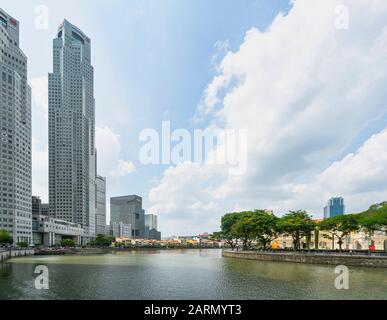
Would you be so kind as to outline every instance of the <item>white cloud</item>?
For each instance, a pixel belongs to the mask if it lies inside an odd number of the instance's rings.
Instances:
[[[356,212],[368,207],[372,203],[378,203],[386,200],[387,192],[387,187],[385,183],[387,180],[387,128],[368,139],[356,152],[348,154],[342,160],[333,162],[329,167],[316,176],[314,180],[307,184],[300,184],[292,186],[292,192],[293,196],[281,206],[294,207],[303,204],[313,207],[318,206],[320,197],[327,199],[334,195],[341,195],[345,197],[348,206],[347,211],[352,212]]]
[[[133,172],[135,168],[134,164],[130,161],[122,159],[122,149],[120,141],[120,136],[112,131],[107,125],[103,127],[96,127],[96,143],[97,147],[98,167],[98,173],[104,176],[113,177],[122,177],[127,175]]]
[[[211,221],[236,207],[251,208],[274,208],[279,214],[287,209],[304,208],[320,215],[322,206],[329,196],[345,194],[350,207],[360,209],[379,199],[379,193],[385,190],[381,183],[376,183],[380,170],[387,169],[383,162],[378,162],[378,166],[368,167],[369,158],[376,157],[371,151],[378,138],[372,138],[355,154],[349,155],[340,161],[332,163],[347,148],[362,129],[384,114],[387,95],[385,88],[387,79],[387,1],[365,1],[333,0],[319,1],[297,0],[287,16],[279,15],[265,33],[253,28],[247,32],[244,41],[237,52],[229,52],[221,62],[218,73],[204,92],[204,104],[199,107],[199,115],[209,117],[213,125],[224,124],[226,128],[247,129],[249,142],[247,175],[240,177],[232,177],[200,165],[180,166],[166,170],[160,184],[149,192],[150,201],[160,214],[173,217],[185,215],[191,224],[181,222],[180,226],[183,230],[218,227],[200,219],[192,220],[190,216],[204,212],[205,207],[210,206]],[[349,30],[339,30],[335,28],[335,9],[337,5],[346,5],[349,11]],[[357,198],[359,190],[363,190],[361,200]]]

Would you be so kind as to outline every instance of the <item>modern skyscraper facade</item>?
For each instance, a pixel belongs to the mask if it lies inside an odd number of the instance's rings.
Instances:
[[[36,196],[32,196],[32,214],[35,215],[41,215],[42,213],[42,202],[40,198]]]
[[[98,234],[104,235],[106,232],[106,178],[105,178],[98,175],[96,177],[96,235],[100,235]]]
[[[19,46],[19,22],[0,8],[0,82],[1,86],[0,105],[0,187],[2,192],[0,196],[0,229],[6,230],[12,233],[14,242],[32,242],[31,183],[31,90],[27,82],[27,59]]]
[[[144,233],[145,238],[149,239],[150,238],[149,233],[150,235],[150,231],[154,229],[157,230],[158,226],[157,225],[157,215],[151,214],[146,214],[145,217],[145,235]]]
[[[120,223],[114,222],[113,221],[111,228],[112,232],[111,233],[113,237],[116,237],[132,238],[132,230],[131,225],[125,224],[121,222]]]
[[[344,200],[342,197],[336,197],[330,199],[327,204],[324,208],[324,219],[335,217],[341,215],[343,215],[345,213],[345,209]]]
[[[86,233],[91,237],[95,236],[96,189],[95,185],[96,167],[95,132],[95,112],[93,67],[91,63],[91,46],[90,39],[78,28],[65,20],[58,28],[57,36],[53,41],[53,72],[49,74],[49,194],[50,216],[63,220],[79,224],[84,228]]]
[[[121,222],[127,225],[131,225],[132,233],[132,238],[144,238],[145,220],[145,212],[142,207],[142,198],[136,195],[130,195],[128,196],[116,197],[112,197],[110,200],[111,220],[111,224]]]
[[[145,225],[151,229],[157,229],[158,227],[157,219],[158,219],[157,215],[151,214],[146,214],[145,217]]]

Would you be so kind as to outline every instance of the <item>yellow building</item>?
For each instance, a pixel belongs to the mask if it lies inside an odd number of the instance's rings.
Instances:
[[[383,250],[387,251],[387,231],[376,231],[370,234],[361,230],[361,231],[351,233],[344,241],[342,245],[342,250],[368,250],[370,246],[374,246],[376,250]],[[334,250],[339,249],[338,238],[333,241],[323,236],[330,234],[321,230],[317,232],[313,232],[310,240],[309,247],[310,249],[329,250]],[[293,239],[289,236],[282,235],[272,242],[272,248],[274,249],[273,244],[277,248],[285,249],[286,248],[290,249],[293,248]],[[301,248],[306,248],[308,247],[306,239],[301,239]],[[321,221],[321,219],[315,219],[316,224]]]

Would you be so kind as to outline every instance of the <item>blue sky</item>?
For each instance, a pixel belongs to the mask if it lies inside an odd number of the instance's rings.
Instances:
[[[328,188],[313,185],[318,181],[323,181],[334,163],[348,167],[346,157],[357,152],[373,135],[381,132],[387,124],[383,95],[375,94],[384,76],[357,85],[365,92],[353,105],[353,113],[342,97],[352,95],[351,86],[345,85],[368,70],[384,70],[382,66],[362,62],[355,54],[351,56],[352,67],[344,64],[330,80],[320,66],[333,67],[338,63],[340,55],[347,58],[349,50],[364,55],[378,38],[384,25],[384,7],[380,2],[380,14],[366,21],[359,14],[365,2],[355,6],[344,0],[351,14],[351,26],[347,32],[331,31],[330,18],[339,2],[334,0],[318,5],[322,18],[317,18],[319,13],[304,1],[299,1],[293,11],[290,1],[179,0],[45,1],[2,0],[2,8],[21,22],[21,45],[29,60],[29,76],[34,92],[33,118],[34,156],[34,193],[47,199],[45,164],[47,138],[45,78],[52,69],[52,42],[59,24],[65,18],[83,30],[92,40],[92,61],[95,71],[96,124],[104,138],[98,141],[100,173],[108,177],[108,197],[129,194],[138,194],[144,198],[144,207],[159,215],[160,226],[165,235],[216,230],[220,214],[236,209],[273,208],[279,215],[286,209],[306,208],[317,217],[329,196],[344,195],[351,201],[348,207],[352,210],[365,209],[369,202],[382,200],[380,194],[354,196],[355,191],[341,188],[339,183],[326,193],[317,190]],[[162,120],[170,120],[173,128],[206,128],[219,118],[216,112],[204,115],[200,123],[193,120],[209,86],[217,76],[226,80],[230,74],[243,74],[247,81],[231,87],[216,87],[216,93],[223,96],[219,108],[224,111],[223,119],[229,127],[245,125],[249,130],[253,147],[269,137],[272,150],[251,148],[249,163],[254,165],[250,176],[243,181],[226,180],[219,184],[220,176],[201,181],[206,169],[186,166],[171,168],[162,165],[144,166],[138,160],[140,144],[137,137],[144,128],[160,129]],[[37,9],[40,4],[48,7],[49,29],[36,29]],[[342,118],[344,132],[336,130],[337,122],[330,119],[335,106],[344,110],[336,115]],[[320,198],[312,203],[297,192],[307,187]],[[133,165],[135,169],[113,170],[119,161]],[[273,18],[290,10],[289,17],[285,15],[272,27]],[[237,119],[237,109],[249,116],[241,122]],[[180,182],[179,169],[185,177],[189,176],[192,183]],[[325,126],[326,130],[316,131],[310,123]],[[301,119],[310,112],[314,114],[309,123]],[[236,197],[232,200],[226,191],[234,188]],[[283,119],[283,115],[293,113],[295,118]],[[367,31],[359,27],[365,22],[369,24]],[[261,123],[273,116],[277,121]],[[331,49],[339,50],[337,54],[331,56]],[[256,124],[248,124],[250,119],[256,119]],[[242,97],[240,106],[234,101]],[[231,51],[235,56],[225,59]],[[303,10],[309,9],[310,17]],[[288,89],[300,95],[288,93]],[[367,100],[369,111],[365,112]],[[303,114],[294,113],[303,109]],[[281,122],[281,130],[276,127]],[[174,185],[178,191],[173,193]]]
[[[109,126],[119,135],[124,157],[134,161],[137,170],[132,174],[116,180],[114,186],[108,185],[109,195],[134,194],[143,195],[147,207],[147,194],[154,178],[158,177],[165,167],[161,166],[142,166],[137,162],[139,143],[137,137],[142,128],[161,128],[162,120],[170,120],[173,127],[192,129],[192,120],[205,88],[214,73],[213,55],[218,52],[215,44],[219,41],[228,41],[231,48],[237,48],[244,36],[245,31],[254,26],[265,29],[280,10],[286,10],[289,6],[288,1],[271,1],[270,6],[264,1],[205,1],[156,0],[72,1],[61,2],[45,1],[2,1],[3,9],[16,17],[21,23],[21,45],[29,60],[29,78],[45,77],[52,69],[52,40],[60,23],[65,18],[83,30],[92,40],[92,57],[95,73],[96,123],[100,126]],[[46,127],[40,113],[35,112],[33,131],[34,138],[39,139],[39,147],[43,149],[47,141]],[[36,15],[35,10],[40,5],[47,5],[49,17],[49,28],[45,30],[37,30],[35,26]],[[117,121],[122,115],[121,110],[125,110],[125,121]]]

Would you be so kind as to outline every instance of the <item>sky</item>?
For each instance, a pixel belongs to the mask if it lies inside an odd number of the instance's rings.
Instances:
[[[142,196],[146,212],[159,214],[159,227],[163,236],[195,234],[219,230],[220,217],[228,212],[258,209],[270,209],[280,216],[290,210],[305,209],[316,218],[322,217],[323,207],[331,196],[344,196],[347,212],[358,212],[387,199],[387,114],[385,85],[387,78],[387,3],[382,0],[295,0],[242,0],[111,0],[70,0],[65,2],[42,0],[2,0],[0,7],[20,21],[21,45],[29,60],[28,68],[33,100],[33,194],[48,200],[47,107],[47,74],[52,71],[52,40],[60,23],[66,18],[91,38],[93,64],[95,72],[96,126],[98,157],[98,173],[107,177],[107,203],[111,196],[135,194]],[[144,142],[138,137],[148,128],[162,135],[162,121],[169,121],[172,129],[185,129],[192,136],[195,129],[246,130],[246,171],[238,175],[230,174],[230,164],[211,165],[186,158],[179,163],[145,165],[140,157]],[[216,151],[226,153],[229,145],[221,140],[207,155],[212,158]]]

